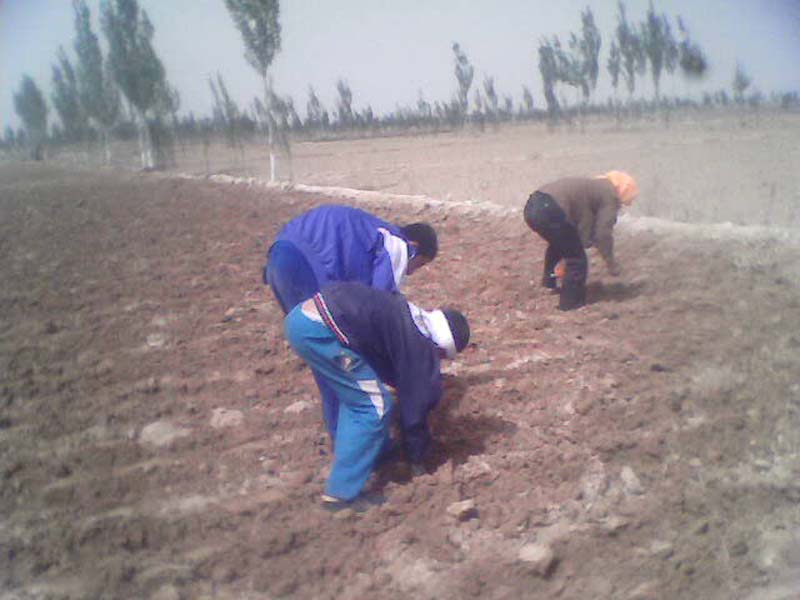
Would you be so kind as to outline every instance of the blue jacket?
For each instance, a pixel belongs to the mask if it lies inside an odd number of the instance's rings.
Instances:
[[[310,263],[321,289],[333,281],[357,281],[378,289],[397,292],[404,276],[408,260],[413,257],[413,248],[401,233],[399,228],[357,208],[337,205],[323,205],[300,215],[285,225],[277,236],[276,241],[288,241],[295,245]]]
[[[391,293],[350,282],[330,284],[313,298],[323,319],[343,344],[360,356],[374,369],[382,381],[396,388],[400,419],[407,458],[413,462],[420,462],[424,457],[431,442],[427,422],[428,413],[438,405],[442,391],[439,349],[415,324],[405,297],[398,293]]]

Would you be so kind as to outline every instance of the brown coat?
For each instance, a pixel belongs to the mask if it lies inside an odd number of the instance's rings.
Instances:
[[[571,177],[557,180],[540,187],[538,191],[550,195],[565,212],[570,223],[576,226],[584,247],[595,246],[608,265],[614,264],[613,241],[613,231],[620,205],[614,186],[606,178],[587,178]]]

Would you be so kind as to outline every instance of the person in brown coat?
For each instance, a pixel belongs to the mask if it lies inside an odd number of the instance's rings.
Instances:
[[[596,247],[612,275],[619,275],[619,266],[614,257],[613,229],[621,206],[631,204],[638,194],[638,187],[631,175],[618,171],[612,171],[596,178],[574,177],[560,179],[542,186],[529,197],[524,209],[524,217],[527,225],[548,243],[544,264],[543,286],[552,289],[557,287],[555,267],[563,258],[565,266],[560,293],[559,310],[572,310],[586,304],[586,281],[588,274],[588,263],[585,248]]]

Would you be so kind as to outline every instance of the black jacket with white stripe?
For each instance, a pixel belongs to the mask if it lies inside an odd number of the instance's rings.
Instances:
[[[337,282],[326,287],[314,297],[316,306],[327,325],[335,332],[341,343],[363,358],[376,372],[382,381],[396,388],[399,414],[407,457],[412,462],[422,462],[430,443],[430,435],[427,423],[427,415],[439,402],[442,391],[440,368],[440,349],[422,333],[413,320],[407,301],[402,294],[383,291],[355,282]]]

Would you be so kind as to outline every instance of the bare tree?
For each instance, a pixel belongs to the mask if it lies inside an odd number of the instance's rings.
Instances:
[[[348,127],[352,125],[354,121],[354,115],[352,107],[352,92],[347,82],[342,79],[338,79],[336,85],[338,94],[337,107],[338,123],[343,127]]]
[[[433,115],[433,111],[431,106],[429,102],[425,100],[424,95],[421,89],[418,92],[417,108],[417,112],[418,116],[421,121],[426,122],[432,120]]]
[[[452,47],[455,57],[455,73],[458,85],[458,93],[457,97],[461,112],[462,117],[466,117],[468,110],[468,98],[474,75],[474,69],[470,62],[458,43],[453,43]]]
[[[512,120],[514,115],[514,103],[512,95],[505,95],[503,98],[503,107],[501,110],[501,115],[503,120]]]
[[[734,101],[738,104],[744,104],[745,100],[745,93],[748,88],[751,85],[752,81],[751,77],[747,74],[742,65],[737,61],[735,69],[734,76],[732,83]]]
[[[306,107],[307,117],[306,124],[312,128],[326,127],[329,119],[328,115],[312,86],[309,86],[308,94],[309,98]]]
[[[213,109],[213,122],[215,127],[223,132],[227,145],[240,153],[243,162],[244,158],[244,151],[239,126],[241,113],[239,107],[229,93],[222,76],[218,71],[216,81],[212,78],[208,79],[214,102]]]
[[[485,105],[482,93],[480,88],[477,88],[474,93],[474,106],[471,117],[481,131],[483,131],[485,126]]]
[[[534,111],[534,99],[532,94],[530,90],[527,86],[523,85],[523,97],[524,113],[522,113],[526,116],[531,116]]]
[[[491,122],[497,121],[499,100],[495,88],[493,77],[485,76],[483,84],[485,96],[485,110],[487,118]]]

